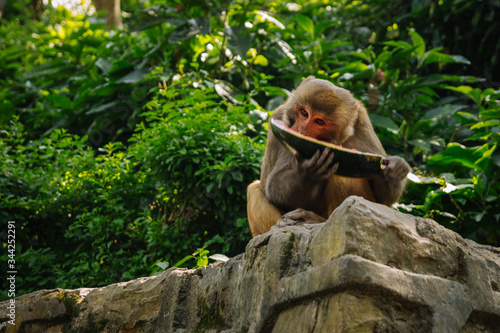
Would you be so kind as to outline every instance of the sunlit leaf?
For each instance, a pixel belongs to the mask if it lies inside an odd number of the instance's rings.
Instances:
[[[414,29],[410,29],[409,32],[409,34],[412,40],[414,46],[416,46],[415,52],[417,53],[419,58],[422,58],[424,54],[426,45],[423,39]]]
[[[426,161],[430,167],[443,171],[448,171],[450,172],[457,171],[457,168],[476,169],[482,170],[482,166],[475,163],[483,156],[483,154],[485,149],[468,148],[457,143],[452,143],[442,152],[429,157]]]
[[[214,255],[210,255],[209,258],[214,260],[224,262],[226,262],[230,259],[228,257],[222,254],[212,254]]]
[[[486,120],[488,121],[480,122],[472,126],[471,129],[478,129],[486,127],[499,126],[500,124],[500,120]]]
[[[255,65],[266,66],[268,66],[268,60],[262,55],[257,55],[257,56],[254,61],[253,61]]]
[[[482,93],[481,89],[477,88],[472,88],[474,87],[462,85],[457,87],[451,86],[443,86],[443,88],[454,91],[459,92],[466,95],[470,98],[477,104],[479,104],[481,100],[481,93]]]
[[[304,15],[300,14],[299,14],[295,16],[295,17],[300,26],[311,36],[315,35],[314,34],[314,22],[308,17]]]

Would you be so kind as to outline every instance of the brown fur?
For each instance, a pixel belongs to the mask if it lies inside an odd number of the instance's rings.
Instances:
[[[399,199],[404,189],[406,175],[409,171],[409,167],[405,161],[398,157],[388,157],[389,165],[380,176],[369,178],[350,178],[333,175],[325,180],[300,178],[297,173],[297,158],[279,143],[269,127],[267,146],[261,169],[261,179],[252,183],[248,188],[248,217],[253,236],[266,232],[281,219],[282,214],[298,208],[313,212],[325,219],[350,195],[358,195],[375,202],[391,205]],[[302,82],[284,104],[276,109],[271,118],[283,120],[291,127],[295,125],[298,109],[303,108],[325,117],[331,125],[325,132],[330,142],[361,151],[385,155],[385,151],[373,129],[364,106],[346,90],[335,86],[327,81],[309,77]]]

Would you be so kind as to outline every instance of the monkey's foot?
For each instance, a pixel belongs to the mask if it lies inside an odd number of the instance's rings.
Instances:
[[[289,212],[282,216],[282,219],[275,224],[280,227],[290,226],[300,224],[309,224],[322,223],[327,220],[313,212],[309,211],[300,208]]]

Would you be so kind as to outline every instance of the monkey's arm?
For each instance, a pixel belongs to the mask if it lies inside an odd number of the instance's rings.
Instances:
[[[328,168],[333,159],[333,154],[328,155],[328,151],[318,152],[310,159],[303,159],[299,156],[294,156],[280,145],[274,147],[277,157],[268,159],[276,161],[275,165],[272,166],[271,171],[265,180],[265,193],[268,200],[279,208],[285,210],[292,210],[298,208],[315,211],[327,185],[327,181],[336,170],[338,165]],[[271,146],[276,139],[270,138]]]
[[[399,200],[405,188],[407,175],[410,171],[410,167],[404,159],[396,156],[390,156],[383,159],[385,166],[382,175],[374,177],[371,181],[372,183],[372,188],[377,202],[390,206]]]

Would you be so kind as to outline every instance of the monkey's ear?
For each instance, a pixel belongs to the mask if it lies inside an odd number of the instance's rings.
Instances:
[[[338,139],[338,144],[342,144],[346,141],[352,136],[353,136],[355,131],[353,126],[349,125],[347,125],[342,132],[340,139],[339,141]]]

